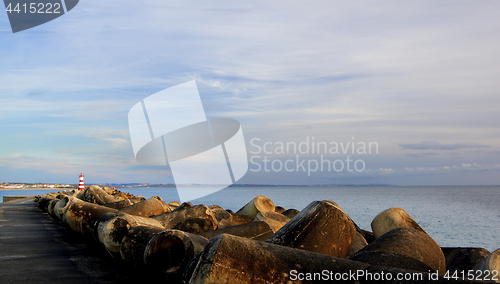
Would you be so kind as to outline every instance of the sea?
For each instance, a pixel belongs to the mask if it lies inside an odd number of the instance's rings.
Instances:
[[[402,208],[442,247],[482,247],[492,252],[500,247],[500,186],[336,186],[288,187],[229,187],[204,197],[189,202],[195,204],[218,205],[226,209],[237,211],[256,196],[261,195],[267,196],[278,206],[301,210],[314,200],[331,200],[337,203],[351,218],[357,225],[363,229],[371,231],[371,222],[376,215],[386,209],[394,207]],[[127,188],[122,191],[146,197],[159,196],[167,202],[179,199],[175,188]],[[2,190],[0,194],[0,202],[6,195],[35,195],[50,192],[54,190]]]

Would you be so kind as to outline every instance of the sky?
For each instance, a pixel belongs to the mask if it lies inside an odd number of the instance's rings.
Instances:
[[[175,180],[167,167],[144,165],[136,161],[130,140],[127,114],[136,103],[161,90],[195,79],[207,118],[233,118],[240,122],[247,148],[249,170],[239,183],[266,184],[380,184],[405,185],[500,185],[500,55],[498,51],[500,44],[500,1],[383,1],[198,1],[98,1],[82,0],[72,11],[50,22],[18,33],[12,33],[6,12],[0,14],[0,182],[77,183],[79,174],[84,172],[86,183],[171,183]],[[314,169],[315,164],[325,160],[336,161],[336,169]],[[279,150],[286,144],[299,146],[302,142],[307,151]],[[312,141],[328,145],[327,151],[312,151]],[[288,159],[291,171],[280,168]],[[377,148],[359,148],[370,143]]]

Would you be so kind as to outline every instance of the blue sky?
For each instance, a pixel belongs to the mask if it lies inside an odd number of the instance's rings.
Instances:
[[[249,142],[256,137],[261,144],[267,142],[300,143],[308,138],[326,142],[378,142],[378,154],[349,156],[352,160],[362,159],[367,166],[363,172],[325,172],[250,171],[240,182],[282,184],[376,183],[410,185],[500,184],[500,131],[499,127],[500,85],[500,26],[498,1],[460,1],[436,3],[432,1],[387,1],[383,3],[324,1],[216,1],[109,1],[82,1],[69,13],[46,24],[15,34],[11,32],[6,12],[0,14],[0,181],[76,183],[81,171],[89,183],[174,182],[168,170],[162,167],[142,165],[135,161],[128,131],[127,114],[131,107],[142,99],[163,89],[195,79],[208,117],[228,117],[240,121],[249,151],[256,151]],[[284,161],[296,155],[270,154],[269,159]],[[299,158],[319,160],[319,155],[310,153]],[[328,158],[344,160],[347,155],[337,154]]]

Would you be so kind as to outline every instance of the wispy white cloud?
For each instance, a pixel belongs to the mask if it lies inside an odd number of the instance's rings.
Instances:
[[[127,130],[108,130],[106,131],[96,132],[92,132],[86,135],[87,137],[92,139],[96,139],[108,142],[114,147],[126,147],[124,146],[130,147],[130,145],[129,134]]]
[[[372,176],[385,176],[393,174],[397,171],[391,168],[378,168],[378,169],[371,170],[373,169],[367,169],[360,173],[357,174]]]
[[[435,167],[415,167],[417,168],[409,167],[405,168],[405,172],[416,174],[432,174],[455,173],[474,173],[495,172],[500,171],[500,164],[485,165],[476,163],[461,163],[463,164],[449,166]]]

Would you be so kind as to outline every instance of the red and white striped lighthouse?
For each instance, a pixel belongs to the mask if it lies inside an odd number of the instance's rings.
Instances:
[[[79,179],[79,183],[78,190],[84,190],[84,175],[82,174],[80,174]]]

